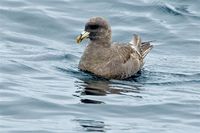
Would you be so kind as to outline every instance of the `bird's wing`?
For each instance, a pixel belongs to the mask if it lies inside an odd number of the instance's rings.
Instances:
[[[106,70],[108,77],[121,78],[125,78],[130,76],[134,74],[138,71],[139,71],[143,62],[138,53],[133,49],[132,49],[130,45],[123,46],[115,45],[115,48],[113,48],[112,55],[104,64],[103,68],[106,69]]]

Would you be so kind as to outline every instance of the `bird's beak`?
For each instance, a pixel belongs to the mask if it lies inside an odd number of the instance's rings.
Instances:
[[[90,32],[84,31],[78,36],[77,35],[76,42],[79,44],[83,39],[84,41],[84,39],[89,37]]]

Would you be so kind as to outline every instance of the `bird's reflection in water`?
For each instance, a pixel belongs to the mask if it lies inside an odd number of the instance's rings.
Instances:
[[[99,101],[86,98],[82,98],[82,97],[87,96],[105,96],[109,94],[116,94],[123,95],[127,95],[129,94],[127,93],[132,93],[136,94],[140,93],[141,89],[140,86],[133,81],[126,81],[114,80],[112,81],[103,79],[95,78],[83,78],[76,82],[76,83],[78,90],[75,92],[78,93],[80,95],[81,99],[80,101],[83,103],[97,104],[101,104],[105,102],[101,101]],[[129,95],[130,96],[139,98],[143,98],[141,96],[137,95],[138,96],[133,95]]]
[[[82,99],[80,100],[82,103],[89,104],[103,104],[104,102],[90,99]]]
[[[89,81],[84,81],[85,84],[83,85],[84,89],[84,91],[80,94],[85,95],[90,95],[103,96],[110,93],[115,94],[121,93],[120,92],[120,90],[111,88],[109,85],[109,81],[95,80],[97,81],[91,80],[87,80]]]
[[[82,128],[83,126],[83,129],[89,132],[105,132],[106,131],[105,124],[105,123],[101,121],[91,120],[76,119],[73,121],[77,121],[81,126]]]

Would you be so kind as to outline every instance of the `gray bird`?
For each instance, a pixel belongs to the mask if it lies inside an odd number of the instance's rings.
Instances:
[[[141,38],[137,35],[134,35],[133,39],[128,43],[120,43],[112,42],[111,32],[111,28],[109,24],[104,18],[100,17],[96,17],[89,19],[85,26],[85,31],[80,34],[76,39],[77,43],[80,43],[83,39],[87,38],[91,39],[85,50],[83,54],[79,63],[79,69],[85,71],[90,72],[98,76],[103,77],[109,79],[124,79],[130,77],[135,74],[141,69],[144,64],[144,60],[145,56],[149,53],[153,46],[148,42],[141,42]]]

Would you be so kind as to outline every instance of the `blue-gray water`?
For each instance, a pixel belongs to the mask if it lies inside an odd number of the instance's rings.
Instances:
[[[0,133],[78,133],[82,132],[135,133],[197,133],[200,129],[200,0],[194,0],[103,0],[99,1],[93,0],[1,0],[0,3]],[[133,34],[137,33],[141,35],[144,41],[153,40],[154,48],[147,57],[144,68],[139,76],[128,80],[113,80],[109,81],[97,78],[85,73],[81,72],[77,69],[78,63],[83,51],[86,46],[87,40],[80,45],[75,44],[75,37],[83,30],[85,22],[92,16],[102,16],[108,19],[112,25],[113,37],[113,41],[127,42],[131,39]]]

